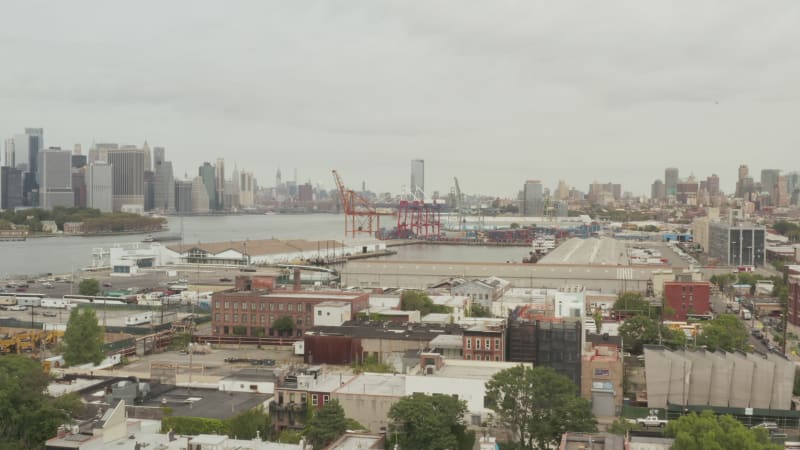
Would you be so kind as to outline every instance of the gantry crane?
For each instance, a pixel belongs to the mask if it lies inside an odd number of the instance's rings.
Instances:
[[[336,170],[331,170],[339,193],[340,199],[345,217],[345,236],[349,235],[355,239],[357,233],[363,233],[372,236],[380,229],[380,216],[395,216],[395,211],[385,211],[377,209],[366,198],[352,190],[346,188],[340,176]]]

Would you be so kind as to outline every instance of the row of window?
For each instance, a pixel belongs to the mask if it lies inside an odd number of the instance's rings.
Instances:
[[[491,351],[491,338],[481,338],[477,337],[473,339],[472,337],[466,337],[466,349],[472,349],[473,341],[474,339],[474,345],[476,350],[481,350],[481,344],[483,341],[486,349]],[[494,340],[495,350],[501,350],[501,339],[495,338]]]
[[[293,392],[289,392],[285,394],[281,391],[278,391],[278,404],[282,405],[285,399],[289,403],[294,403],[297,398],[301,404],[306,403],[307,399],[307,394],[304,392],[297,393]],[[322,397],[323,405],[329,401],[330,397],[328,394],[311,394],[311,404],[316,407],[319,403],[320,397]]]
[[[486,356],[484,360],[482,354],[477,354],[475,355],[474,356],[474,360],[478,360],[478,361],[482,360],[491,361],[493,357],[489,356]],[[469,354],[466,354],[466,358],[467,360],[471,360],[473,359],[473,355]],[[495,355],[494,357],[494,361],[499,361],[501,360],[499,355]]]
[[[303,311],[303,303],[278,303],[256,302],[249,302],[215,301],[215,309],[229,309],[246,311],[248,308],[248,303],[250,311],[265,311],[267,308],[271,311],[286,311],[291,312],[295,311],[299,312]],[[310,303],[305,303],[305,312],[312,312],[313,310],[314,304]]]
[[[267,323],[267,319],[271,323],[277,320],[277,316],[273,315],[269,316],[253,314],[253,315],[242,314],[241,316],[238,314],[227,314],[215,313],[214,318],[214,322],[231,322],[231,317],[233,323],[258,323],[263,324]],[[296,325],[302,325],[304,320],[300,317],[295,317],[294,321]],[[306,316],[305,321],[306,324],[311,324],[312,320],[311,316]]]

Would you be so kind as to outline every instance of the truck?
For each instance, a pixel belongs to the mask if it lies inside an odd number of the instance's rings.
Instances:
[[[152,312],[145,312],[143,313],[139,313],[128,316],[125,319],[125,326],[132,326],[144,324],[152,322]]]
[[[741,311],[741,315],[742,319],[746,320],[750,320],[752,319],[752,315],[750,311],[746,309],[742,309]]]
[[[641,426],[646,427],[661,427],[661,428],[665,427],[668,421],[660,419],[656,416],[646,416],[648,417],[640,418],[636,419],[636,423]]]

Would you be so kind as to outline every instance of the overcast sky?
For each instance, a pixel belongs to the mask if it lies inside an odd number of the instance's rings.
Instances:
[[[740,0],[646,2],[568,1],[300,1],[13,1],[0,2],[0,137],[9,137],[27,127],[44,127],[46,145],[70,148],[78,142],[87,150],[93,141],[165,146],[178,174],[195,176],[199,164],[224,156],[227,166],[253,169],[261,185],[272,185],[278,166],[288,180],[297,167],[298,179],[333,186],[330,169],[338,169],[349,186],[396,192],[409,183],[410,159],[423,158],[426,163],[426,191],[448,192],[456,175],[464,192],[514,196],[526,179],[540,179],[552,190],[560,178],[585,191],[592,180],[621,182],[624,190],[649,194],[650,184],[668,165],[680,168],[682,176],[719,174],[723,190],[732,191],[738,165],[745,162],[757,174],[763,168],[798,169],[800,86],[800,2]]]

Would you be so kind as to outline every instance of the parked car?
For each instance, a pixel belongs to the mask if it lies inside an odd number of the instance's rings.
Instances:
[[[752,335],[757,339],[762,339],[764,336],[763,331],[759,329],[756,329],[752,330]]]
[[[41,314],[45,317],[56,317],[57,315],[57,313],[53,311],[45,311]]]
[[[638,424],[645,427],[665,427],[668,421],[660,419],[656,416],[648,416],[644,418],[639,418],[635,421]]]
[[[778,430],[779,427],[778,427],[777,423],[773,422],[763,422],[751,427],[752,429],[762,428],[766,429],[771,432],[774,431]]]
[[[219,279],[220,282],[230,282],[233,280],[227,277],[224,277]]]
[[[102,285],[103,287],[110,288],[114,286],[109,282],[104,282]]]

